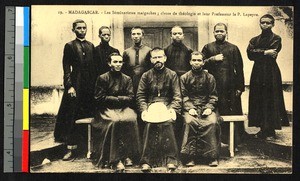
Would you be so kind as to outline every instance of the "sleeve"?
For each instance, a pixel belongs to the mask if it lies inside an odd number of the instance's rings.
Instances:
[[[264,56],[264,51],[266,50],[262,49],[259,49],[255,47],[255,44],[256,38],[252,38],[254,39],[251,39],[247,48],[247,55],[250,61],[251,60],[259,60],[263,58]]]
[[[126,107],[130,107],[132,105],[133,97],[134,97],[133,86],[131,78],[129,78],[126,84],[126,88],[127,92],[126,91],[126,96],[118,96],[118,98],[120,102],[120,104],[125,106]]]
[[[172,92],[173,97],[170,106],[169,104],[169,108],[171,108],[175,110],[178,114],[181,114],[181,110],[182,100],[180,87],[179,83],[179,79],[176,73],[175,72],[172,76],[172,83],[171,81],[173,88],[172,86],[173,90],[172,88],[173,94]]]
[[[95,92],[94,97],[97,105],[114,105],[119,104],[119,100],[118,97],[114,96],[110,96],[106,93],[108,93],[108,84],[106,80],[100,76],[97,79],[95,87]]]
[[[152,67],[151,58],[150,49],[145,58],[145,64],[146,68],[145,66],[145,72],[151,69]]]
[[[187,77],[183,75],[180,78],[180,84],[181,88],[183,105],[183,109],[188,112],[191,109],[196,109],[196,105],[195,107],[192,100],[190,100],[189,94],[189,90],[187,88],[188,84],[187,86],[188,81],[187,83]]]
[[[147,102],[148,88],[147,75],[148,74],[144,73],[141,78],[138,86],[137,93],[136,98],[137,96],[137,102],[140,112],[142,112],[146,110],[147,110],[148,106]]]
[[[130,65],[130,58],[126,51],[124,51],[123,54],[123,61],[124,63],[122,67],[122,72],[127,75],[131,77],[134,75],[134,72],[131,66]]]
[[[64,48],[63,55],[63,69],[64,73],[63,77],[63,81],[65,89],[66,90],[67,90],[73,86],[72,80],[71,77],[72,56],[71,57],[72,53],[72,50],[70,45],[68,44],[66,44]]]
[[[242,57],[240,51],[236,45],[235,47],[234,56],[233,61],[234,59],[234,69],[235,75],[234,73],[235,78],[236,90],[240,90],[242,93],[245,89],[244,80],[243,63]]]
[[[212,76],[208,76],[208,93],[209,93],[208,97],[208,101],[206,105],[205,104],[204,108],[209,108],[213,110],[214,110],[218,100],[217,92],[216,87],[216,81],[214,77]]]
[[[276,51],[278,54],[281,50],[282,46],[281,40],[282,41],[280,36],[276,35],[275,35],[274,39],[271,44],[270,47],[270,49],[276,49]]]
[[[205,64],[204,64],[203,68],[205,69],[209,69],[209,66],[211,57],[209,51],[208,44],[203,47],[202,51],[201,51],[204,56],[203,59]]]

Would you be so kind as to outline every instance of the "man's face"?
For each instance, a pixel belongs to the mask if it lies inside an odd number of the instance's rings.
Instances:
[[[102,32],[99,36],[101,40],[101,42],[107,42],[108,43],[109,42],[111,37],[111,33],[109,29],[102,29]]]
[[[213,31],[216,40],[219,41],[223,42],[225,40],[227,33],[224,26],[222,25],[218,26],[216,26],[214,32]]]
[[[176,42],[182,42],[182,41],[184,38],[184,36],[182,28],[178,27],[174,27],[176,28],[172,28],[171,33],[171,39]]]
[[[134,43],[136,44],[140,44],[143,38],[143,34],[141,29],[133,29],[131,33],[131,37]]]
[[[123,58],[121,56],[115,55],[117,56],[111,56],[111,61],[109,62],[109,66],[115,71],[121,71],[121,70],[123,63]]]
[[[192,55],[190,62],[190,64],[192,67],[192,68],[197,70],[198,69],[202,68],[204,64],[203,58],[201,54],[199,55]]]
[[[151,54],[151,62],[154,66],[155,69],[159,69],[158,70],[163,68],[165,61],[166,63],[166,58],[165,54],[163,50],[154,50],[156,51],[152,51]]]
[[[76,37],[81,39],[85,38],[86,32],[87,32],[87,28],[85,23],[77,23],[74,29],[73,30],[73,31],[76,35]]]
[[[263,31],[266,30],[271,30],[274,25],[272,22],[273,21],[269,18],[262,18],[260,21],[260,26]]]

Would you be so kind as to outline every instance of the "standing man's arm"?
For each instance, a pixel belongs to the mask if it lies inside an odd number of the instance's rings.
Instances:
[[[125,50],[123,53],[123,61],[124,63],[122,68],[122,72],[127,75],[131,77],[131,79],[134,74],[132,67],[130,65],[130,58],[127,52]]]
[[[240,96],[245,89],[244,80],[243,63],[242,57],[239,49],[236,46],[234,53],[234,68],[235,76],[236,92],[236,96]]]
[[[72,49],[70,45],[68,44],[66,44],[64,48],[63,57],[63,69],[64,73],[63,80],[65,91],[66,89],[71,96],[72,97],[76,97],[76,91],[75,91],[71,77],[72,55]]]

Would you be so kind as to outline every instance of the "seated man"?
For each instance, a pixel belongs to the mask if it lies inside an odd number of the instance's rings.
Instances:
[[[218,162],[220,143],[220,126],[217,121],[217,117],[215,111],[215,106],[218,100],[216,89],[216,82],[213,76],[201,68],[204,65],[202,53],[196,51],[191,54],[190,64],[192,69],[180,77],[183,100],[183,115],[185,122],[184,128],[185,127],[181,153],[186,166],[195,166],[195,160],[201,156],[208,159],[210,166],[217,166]]]
[[[178,76],[175,72],[165,67],[164,64],[166,60],[166,57],[163,49],[159,48],[154,48],[151,52],[151,62],[154,66],[153,68],[143,74],[139,83],[137,94],[137,102],[142,115],[142,119],[147,122],[144,131],[144,143],[141,160],[142,167],[142,171],[150,171],[152,167],[166,165],[169,170],[174,170],[178,164],[178,150],[174,134],[173,125],[176,118],[176,113],[180,114],[181,104],[181,96]],[[156,105],[151,106],[154,102]],[[152,119],[157,117],[157,120]]]
[[[97,162],[97,166],[103,166],[107,163],[118,171],[124,170],[125,168],[123,162],[127,166],[131,166],[132,162],[137,162],[140,157],[140,146],[137,120],[137,116],[134,110],[129,107],[133,104],[133,96],[134,98],[132,82],[130,77],[120,72],[123,62],[122,57],[117,53],[112,53],[108,58],[108,63],[111,68],[112,69],[108,72],[99,76],[96,83],[94,98],[95,96],[97,107],[97,113],[95,117],[95,121],[91,124],[96,128],[95,133],[100,132],[100,134],[95,135],[94,139],[97,144],[95,144],[95,151],[93,155]]]

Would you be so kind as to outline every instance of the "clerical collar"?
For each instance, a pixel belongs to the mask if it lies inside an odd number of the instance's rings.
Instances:
[[[268,36],[273,34],[272,30],[264,30],[266,31],[262,31],[262,35],[264,36]]]
[[[81,42],[86,41],[86,39],[85,38],[81,39],[77,37],[75,38]]]
[[[163,68],[159,69],[157,69],[153,67],[154,71],[159,72],[157,73],[162,73],[165,69],[167,67],[163,66]]]
[[[121,75],[121,71],[116,71],[112,69],[111,68],[110,72],[112,76],[120,76]]]
[[[142,43],[139,45],[134,44],[134,48],[140,48],[144,45]]]
[[[193,69],[192,67],[192,72],[195,74],[200,74],[202,72],[203,68],[202,67],[198,69]]]
[[[182,41],[178,42],[174,41],[171,43],[175,46],[182,46],[183,45]]]
[[[225,40],[223,41],[216,41],[217,44],[221,44],[220,45],[225,43],[227,41]]]
[[[100,42],[100,46],[106,46],[104,47],[109,46],[109,43],[108,42],[102,43],[104,42]]]

